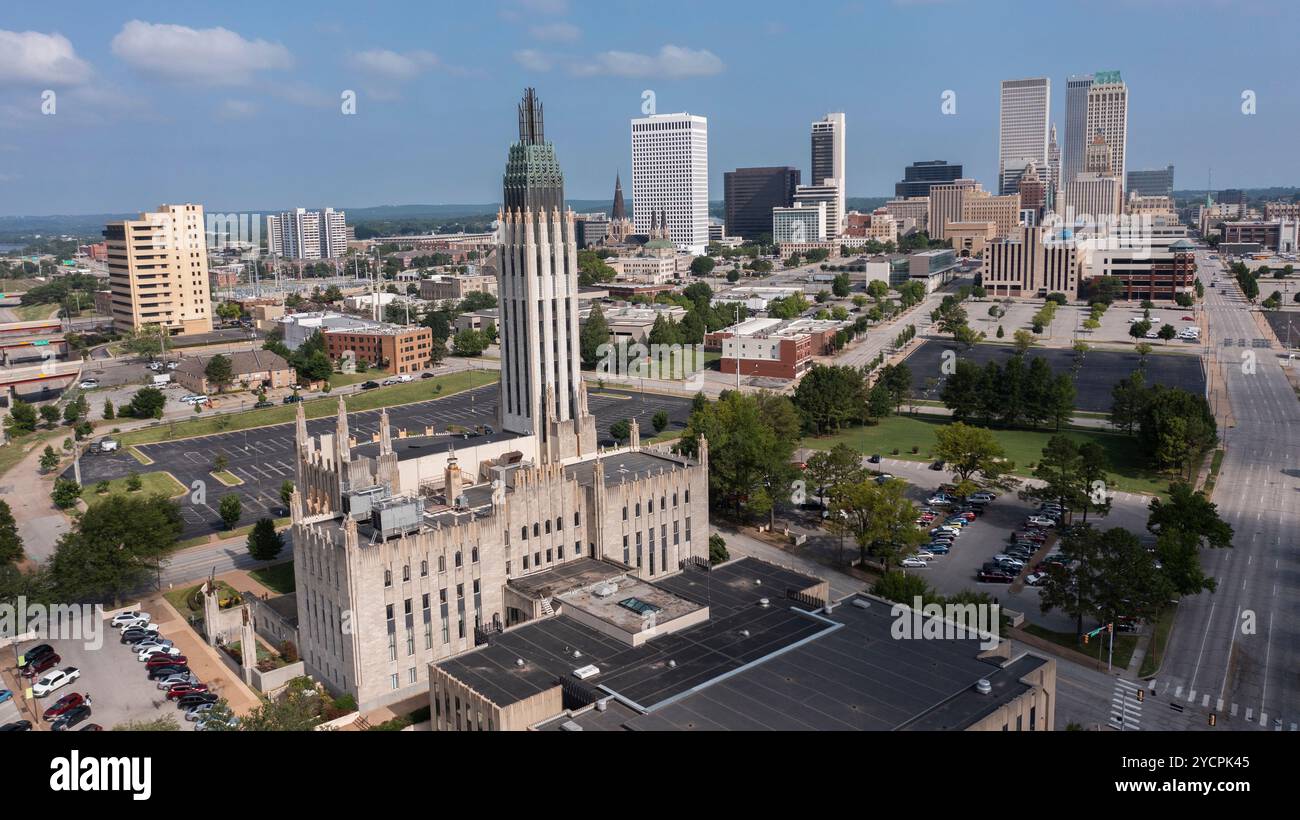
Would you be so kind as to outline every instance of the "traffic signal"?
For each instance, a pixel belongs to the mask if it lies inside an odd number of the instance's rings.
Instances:
[[[1137,690],[1137,699],[1139,703],[1144,702],[1145,689],[1141,688]]]
[[[1088,633],[1084,633],[1083,638],[1083,645],[1087,645],[1089,641],[1089,635]]]
[[[1107,632],[1112,634],[1113,630],[1113,622],[1107,624]]]
[[[1215,713],[1210,713],[1208,717],[1208,722],[1209,726],[1213,727],[1216,725],[1217,717]]]

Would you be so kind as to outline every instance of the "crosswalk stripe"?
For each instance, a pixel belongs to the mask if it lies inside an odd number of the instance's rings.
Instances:
[[[1245,721],[1251,721],[1253,713],[1253,708],[1247,708],[1245,712]]]
[[[1217,701],[1217,711],[1222,711],[1224,708],[1224,700],[1220,697]]]
[[[1238,704],[1234,702],[1231,705],[1230,713],[1233,717],[1237,716],[1238,712]]]
[[[1183,689],[1183,686],[1180,684],[1175,691],[1174,697],[1177,698],[1181,697]]]
[[[1209,694],[1205,694],[1202,701],[1202,707],[1208,707],[1210,699]]]
[[[1259,721],[1260,725],[1264,726],[1268,725],[1267,717],[1267,713],[1261,711]]]

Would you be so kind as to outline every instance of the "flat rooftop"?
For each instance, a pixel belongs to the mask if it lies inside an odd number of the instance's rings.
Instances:
[[[700,609],[705,605],[675,595],[662,586],[651,584],[633,577],[626,577],[614,583],[617,591],[601,596],[596,589],[580,588],[564,595],[559,601],[566,607],[571,607],[631,634],[641,633],[646,627],[647,617],[652,613],[656,624],[667,624]]]
[[[439,668],[500,706],[506,706],[551,689],[581,666],[594,665],[601,671],[582,683],[637,705],[638,711],[663,703],[832,628],[832,623],[798,609],[792,601],[772,595],[767,589],[741,594],[754,572],[755,559],[746,559],[709,571],[691,568],[654,585],[676,596],[682,590],[709,597],[716,587],[720,606],[714,611],[712,601],[694,599],[697,603],[710,605],[713,616],[704,623],[654,638],[636,648],[562,614],[535,621],[492,636],[490,644],[437,664]],[[817,584],[819,579],[801,576],[800,589]],[[762,597],[769,597],[768,607],[759,606]]]
[[[508,585],[527,597],[533,599],[556,596],[623,575],[626,571],[611,564],[590,558],[583,558],[579,560],[569,561],[544,571],[509,580]]]
[[[604,472],[605,486],[611,486],[664,472],[680,469],[693,464],[690,460],[648,450],[633,451],[629,450],[602,455],[601,460]],[[564,466],[565,474],[585,486],[591,486],[594,481],[595,457]]]
[[[392,439],[392,449],[400,461],[436,454],[445,454],[453,444],[456,448],[472,447],[516,439],[523,436],[513,432],[497,430],[490,434],[460,433],[444,433],[431,436],[416,436],[398,437],[394,429]],[[362,456],[375,459],[379,454],[379,441],[362,442],[351,449],[354,457]]]

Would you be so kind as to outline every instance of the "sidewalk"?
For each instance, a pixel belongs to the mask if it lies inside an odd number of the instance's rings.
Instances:
[[[145,610],[156,614],[155,621],[163,634],[170,638],[188,659],[187,664],[193,673],[214,692],[225,698],[236,715],[244,715],[261,703],[260,697],[250,688],[221,659],[217,654],[220,650],[211,647],[203,637],[197,633],[161,593],[154,593],[143,600]]]

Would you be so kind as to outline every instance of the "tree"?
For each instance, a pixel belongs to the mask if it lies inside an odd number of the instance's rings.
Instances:
[[[1003,326],[999,325],[995,335],[999,339],[1004,338],[1005,332]]]
[[[822,434],[831,429],[837,429],[850,420],[861,417],[865,391],[862,372],[852,367],[815,365],[805,375],[795,390],[794,403],[804,418],[807,428],[817,434]]]
[[[294,482],[286,479],[281,485],[279,491],[279,497],[284,507],[288,509],[292,501],[292,496],[295,489]]]
[[[1145,319],[1131,324],[1128,332],[1130,336],[1136,339],[1140,339],[1144,338],[1151,328],[1151,323]]]
[[[459,313],[470,313],[478,311],[487,310],[497,307],[498,301],[496,296],[485,291],[475,291],[466,295],[465,297],[456,308]]]
[[[182,521],[177,506],[161,495],[141,496],[110,495],[92,505],[59,541],[49,567],[53,584],[60,601],[120,601],[121,596],[135,589],[146,579],[160,570],[162,560],[173,547],[182,530]]]
[[[1112,406],[1110,414],[1110,421],[1113,426],[1131,434],[1137,427],[1143,415],[1146,397],[1145,378],[1140,368],[1118,382],[1112,387]]]
[[[208,382],[213,385],[218,393],[222,392],[233,380],[234,375],[231,360],[222,354],[218,354],[211,357],[206,364],[204,372]]]
[[[76,481],[56,477],[52,493],[52,500],[56,507],[63,510],[73,507],[81,494],[82,488]]]
[[[979,411],[981,403],[980,390],[982,375],[978,366],[966,359],[958,359],[954,371],[945,381],[939,398],[951,412],[954,419],[960,422],[974,418]]]
[[[873,594],[894,602],[912,606],[918,597],[925,603],[937,602],[937,595],[921,576],[908,574],[900,569],[883,574],[873,585],[871,590]]]
[[[851,281],[848,273],[840,273],[835,276],[832,285],[832,291],[835,296],[839,298],[845,298],[849,296],[851,289]]]
[[[151,359],[162,351],[162,332],[157,324],[145,326],[128,334],[122,343],[126,351],[142,358]]]
[[[232,493],[222,497],[218,509],[219,514],[226,529],[233,529],[235,525],[239,520],[242,514],[242,501],[239,493]]]
[[[16,521],[7,502],[0,500],[0,568],[13,564],[21,560],[24,555],[23,542],[17,528]],[[4,599],[4,595],[0,595],[0,600]]]
[[[731,268],[727,273],[726,277],[728,282],[733,283],[737,282],[740,278],[741,274],[736,268]]]
[[[729,551],[727,549],[725,540],[718,533],[712,533],[709,539],[709,561],[711,565],[716,565],[724,562],[730,559]]]
[[[57,452],[48,444],[44,449],[39,464],[41,471],[47,473],[56,468],[60,462],[60,458]]]
[[[212,467],[212,472],[221,472],[227,469],[228,463],[228,457],[221,453],[220,452],[214,459]]]
[[[39,414],[42,420],[46,424],[47,428],[51,429],[57,425],[60,418],[60,414],[57,408],[53,405],[44,405],[39,408]]]
[[[836,497],[843,488],[860,482],[865,478],[860,454],[844,443],[839,443],[830,450],[819,451],[808,458],[806,474],[811,481],[815,496],[819,499]]]
[[[20,435],[32,432],[36,429],[38,414],[35,406],[16,397],[12,402],[8,419],[8,426],[13,435]]]
[[[621,443],[630,439],[631,430],[630,429],[630,421],[626,418],[615,421],[610,427],[609,431],[612,438],[617,442]]]
[[[868,283],[866,289],[866,293],[878,303],[888,294],[889,290],[888,282],[876,279]]]
[[[894,479],[882,484],[870,479],[841,487],[832,505],[832,517],[840,516],[845,520],[847,529],[853,536],[864,560],[869,554],[879,559],[887,573],[892,562],[922,543],[926,534],[915,526],[916,509],[906,495],[906,482]]]
[[[1035,342],[1032,334],[1022,329],[1017,329],[1013,335],[1013,346],[1017,353],[1023,353],[1033,346]]]
[[[911,370],[905,362],[894,365],[885,365],[881,370],[877,383],[883,385],[888,392],[893,408],[895,412],[903,404],[907,397],[911,393],[913,380]]]
[[[945,462],[958,482],[957,495],[969,495],[977,486],[1009,487],[1014,481],[1004,475],[1014,468],[1014,464],[1006,459],[1004,450],[992,432],[985,428],[955,422],[936,429],[935,456]],[[977,476],[980,480],[978,486],[975,481]]]
[[[652,425],[656,434],[662,433],[664,429],[666,429],[670,422],[669,416],[666,411],[660,410],[653,415],[652,420]]]
[[[473,357],[481,355],[488,343],[480,331],[467,328],[456,333],[453,342],[453,353],[458,356],[467,357]]]
[[[161,418],[166,402],[166,396],[159,389],[152,387],[144,387],[136,392],[127,406],[123,408],[123,414],[135,418]]]
[[[692,260],[690,268],[692,274],[700,277],[709,275],[714,270],[715,264],[715,260],[708,256],[699,256]]]
[[[1178,332],[1175,327],[1169,324],[1164,324],[1158,332],[1159,337],[1166,343],[1176,337]]]
[[[263,517],[256,522],[248,538],[247,545],[250,556],[256,560],[263,561],[268,561],[277,557],[284,547],[283,536],[276,530],[274,522],[271,518]]]
[[[1208,403],[1204,396],[1192,394],[1180,389],[1155,385],[1147,390],[1143,398],[1142,413],[1138,426],[1139,438],[1152,462],[1159,469],[1181,470],[1193,466],[1202,454],[1218,443],[1217,426]]]
[[[115,411],[113,403],[108,399],[106,398],[103,405],[102,416],[103,420],[113,420],[115,417]]]

